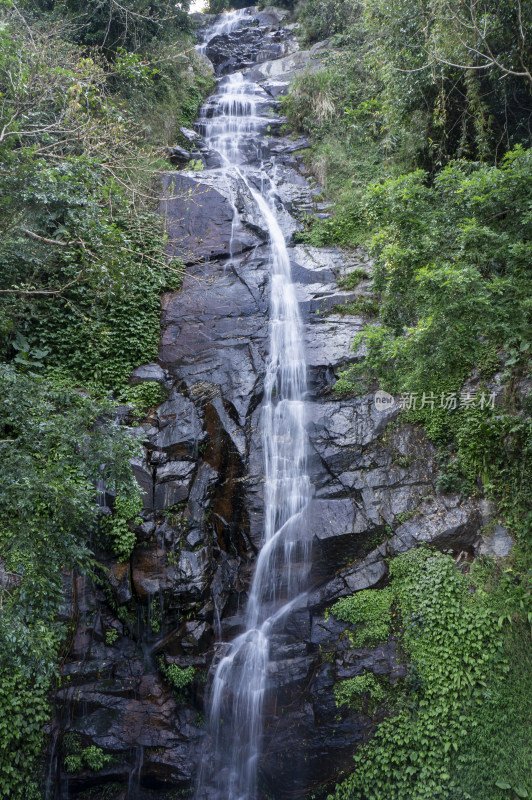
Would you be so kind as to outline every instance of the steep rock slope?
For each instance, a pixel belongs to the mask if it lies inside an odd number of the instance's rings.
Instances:
[[[263,528],[262,445],[258,430],[268,336],[269,277],[267,236],[251,195],[237,175],[228,180],[216,155],[204,143],[201,124],[190,133],[192,156],[203,163],[203,170],[167,173],[161,211],[166,215],[170,252],[185,259],[189,267],[180,292],[163,297],[159,362],[136,369],[132,380],[156,380],[168,388],[168,397],[135,431],[143,440],[144,458],[133,466],[145,497],[141,523],[136,526],[137,545],[129,563],[117,563],[104,553],[97,554],[106,568],[97,587],[75,576],[66,589],[76,630],[57,691],[48,776],[53,798],[66,800],[85,790],[110,798],[168,798],[193,789],[204,730],[203,701],[216,640],[231,638],[241,630],[242,610]],[[363,319],[333,312],[354,294],[338,288],[338,278],[356,268],[372,272],[367,255],[291,244],[290,257],[305,327],[310,391],[308,428],[311,445],[310,464],[315,493],[304,521],[313,537],[313,588],[305,602],[292,612],[284,633],[273,639],[260,786],[275,798],[303,798],[351,767],[353,749],[370,735],[379,717],[336,708],[333,683],[369,670],[396,680],[404,674],[393,640],[375,649],[353,650],[342,625],[325,615],[332,601],[362,589],[384,585],[388,573],[385,558],[426,541],[458,553],[476,545],[483,510],[454,496],[439,496],[435,490],[436,468],[433,450],[416,428],[392,424],[399,414],[396,406],[382,413],[371,396],[341,399],[331,391],[337,374],[355,355],[349,346]],[[303,213],[317,213],[316,191],[305,177],[299,150],[307,143],[284,136],[278,98],[299,71],[315,68],[328,43],[300,52],[289,27],[282,27],[283,11],[249,9],[239,14],[237,24],[201,46],[219,76],[243,69],[256,86],[263,127],[259,142],[250,140],[250,152],[260,152],[257,174],[276,172],[278,214],[285,234],[290,240]],[[100,771],[65,772],[64,759],[70,749],[92,745],[113,757]],[[204,107],[204,118],[217,113],[216,94]]]

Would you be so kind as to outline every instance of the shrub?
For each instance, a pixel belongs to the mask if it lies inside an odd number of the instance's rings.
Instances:
[[[165,670],[165,676],[173,689],[180,690],[190,685],[193,681],[195,677],[195,669],[191,666],[185,668],[181,668],[174,664],[170,664]]]
[[[65,757],[64,761],[65,769],[68,773],[73,773],[81,771],[84,766],[91,770],[96,772],[102,770],[113,758],[109,755],[104,754],[103,750],[96,746],[92,745],[77,753],[72,753]]]

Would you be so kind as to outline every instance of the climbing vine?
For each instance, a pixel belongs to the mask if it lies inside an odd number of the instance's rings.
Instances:
[[[126,561],[130,556],[135,546],[136,538],[132,525],[141,523],[142,519],[138,515],[143,506],[140,490],[137,485],[130,487],[128,495],[118,494],[115,500],[112,516],[104,517],[102,521],[102,526],[113,551],[120,561]]]
[[[339,600],[331,609],[333,615],[342,621],[357,625],[353,638],[354,646],[361,647],[370,644],[377,644],[386,640],[390,632],[392,620],[391,615],[391,607],[394,597],[393,590],[389,587],[380,591],[364,590],[354,595]]]
[[[395,558],[390,565],[390,584],[386,601],[378,602],[379,590],[369,590],[358,595],[362,600],[357,603],[351,597],[332,608],[334,614],[347,621],[364,624],[364,606],[367,602],[370,629],[382,640],[386,638],[390,623],[390,603],[392,599],[397,609],[400,643],[410,663],[409,676],[396,703],[393,716],[380,723],[372,740],[354,756],[355,766],[352,775],[337,787],[333,796],[337,800],[390,800],[444,800],[454,788],[451,773],[452,760],[475,724],[479,711],[492,700],[508,669],[504,654],[502,633],[497,624],[497,614],[486,593],[475,587],[470,578],[457,570],[451,557],[422,547]],[[336,700],[352,702],[356,691],[369,694],[377,702],[383,699],[385,693],[372,676],[362,675],[356,684],[345,682],[336,688]],[[380,610],[381,624],[375,622]]]

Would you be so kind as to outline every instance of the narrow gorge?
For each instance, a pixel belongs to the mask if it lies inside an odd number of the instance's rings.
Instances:
[[[327,611],[338,600],[365,589],[386,587],[389,558],[424,543],[466,559],[478,548],[480,531],[491,513],[486,500],[436,492],[437,453],[419,427],[400,423],[398,402],[381,408],[371,393],[360,396],[333,392],[339,373],[362,356],[350,346],[366,319],[337,308],[368,293],[368,277],[351,290],[343,279],[358,269],[370,277],[373,263],[365,251],[300,244],[296,235],[308,218],[327,218],[328,212],[301,156],[309,141],[288,132],[281,101],[296,76],[313,73],[334,49],[328,40],[302,51],[283,10],[268,6],[203,17],[198,54],[213,64],[218,86],[202,108],[195,129],[182,128],[182,145],[173,152],[183,168],[166,171],[160,211],[166,223],[168,255],[187,263],[181,289],[163,296],[159,358],[133,371],[132,383],[158,382],[168,397],[131,431],[142,443],[144,456],[133,464],[145,505],[134,526],[138,544],[126,563],[96,548],[101,578],[95,583],[78,574],[68,580],[62,617],[72,623],[72,638],[55,690],[46,766],[46,800],[70,800],[81,796],[119,800],[147,800],[194,797],[198,800],[299,800],[322,796],[353,769],[353,752],[370,738],[386,711],[337,705],[334,690],[339,681],[369,673],[395,683],[406,676],[406,666],[393,635],[382,645],[358,647],[352,641],[356,626],[339,621]],[[112,757],[99,769],[65,770],[70,743],[83,748],[94,746]],[[103,487],[100,503],[104,512],[114,501]]]

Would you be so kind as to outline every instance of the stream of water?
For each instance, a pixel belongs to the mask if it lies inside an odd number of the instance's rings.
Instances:
[[[302,324],[291,274],[287,245],[279,222],[275,196],[275,163],[270,157],[267,165],[261,153],[260,134],[267,128],[268,118],[260,114],[267,96],[260,86],[236,72],[221,79],[217,93],[200,120],[200,127],[208,146],[220,154],[223,172],[236,176],[245,183],[262,217],[269,241],[270,302],[269,345],[261,420],[261,432],[264,456],[264,528],[262,546],[258,555],[245,613],[244,632],[232,641],[218,646],[222,654],[214,666],[209,701],[210,749],[203,759],[198,782],[197,799],[212,798],[216,800],[254,800],[257,794],[257,777],[260,758],[264,707],[267,689],[271,634],[282,626],[282,620],[299,600],[306,587],[310,557],[310,547],[303,518],[312,490],[306,467],[307,449],[305,418],[306,367]],[[231,31],[241,23],[241,11],[226,15],[210,30],[210,37]]]

